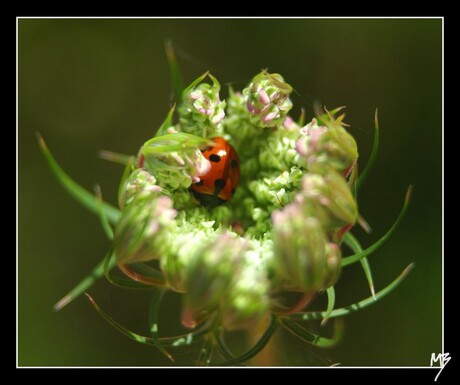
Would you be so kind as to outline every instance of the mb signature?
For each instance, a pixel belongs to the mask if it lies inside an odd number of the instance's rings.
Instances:
[[[436,382],[439,376],[444,368],[450,360],[449,353],[439,353],[436,357],[436,353],[432,353],[430,361],[430,366],[433,366],[433,364],[439,361],[440,369],[434,380]]]

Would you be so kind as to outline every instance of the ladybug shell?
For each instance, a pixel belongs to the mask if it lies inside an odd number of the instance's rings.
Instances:
[[[200,177],[200,181],[191,185],[190,189],[195,197],[202,206],[210,207],[214,207],[226,202],[232,197],[238,185],[240,176],[240,164],[238,155],[234,148],[222,137],[212,138],[214,146],[202,150],[204,157],[209,160],[211,167],[208,173]]]

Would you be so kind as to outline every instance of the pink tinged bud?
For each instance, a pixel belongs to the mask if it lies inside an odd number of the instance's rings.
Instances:
[[[196,167],[197,175],[199,176],[203,176],[207,174],[210,171],[211,167],[211,163],[207,159],[203,157],[200,161],[197,162]]]
[[[292,118],[288,116],[283,123],[284,127],[288,129],[290,129],[294,122]]]
[[[260,110],[255,107],[249,100],[246,105],[248,110],[251,114],[256,115],[260,113]]]
[[[274,119],[278,117],[278,113],[275,111],[272,112],[263,117],[262,121],[266,124],[270,122]]]
[[[326,130],[326,128],[324,127],[316,127],[316,129],[312,130],[311,129],[310,142],[311,150],[314,151],[317,149],[317,146],[321,138],[321,137]]]
[[[299,138],[296,143],[296,151],[302,156],[307,156],[308,151],[308,147],[305,138]]]
[[[262,89],[259,94],[259,102],[264,105],[268,105],[270,102],[270,97],[269,97],[264,89]]]
[[[213,124],[217,124],[221,122],[224,118],[225,117],[225,113],[223,109],[213,117],[211,121]]]
[[[185,163],[183,159],[175,152],[171,152],[170,155],[178,164],[180,166],[185,166]]]
[[[195,101],[196,100],[197,100],[202,97],[202,92],[200,91],[195,91],[191,93],[190,94],[190,98]]]
[[[160,186],[156,185],[150,185],[143,188],[143,191],[154,193],[158,193],[162,191],[162,188]]]
[[[162,195],[157,198],[157,200],[155,212],[157,217],[161,217],[163,219],[167,221],[171,221],[172,220],[176,217],[177,213],[177,212],[173,207],[173,203],[171,199],[169,197]],[[158,226],[158,221],[157,224]]]

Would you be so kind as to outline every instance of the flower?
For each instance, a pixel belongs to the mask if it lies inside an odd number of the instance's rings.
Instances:
[[[155,184],[155,178],[143,170],[137,169],[128,177],[120,199],[123,209],[121,217],[116,226],[114,234],[114,251],[118,264],[125,264],[146,261],[159,258],[163,253],[169,241],[172,222],[177,213],[173,208],[173,202],[169,197],[161,195],[162,189]]]
[[[289,95],[292,91],[292,87],[284,81],[283,77],[279,74],[272,74],[265,71],[253,78],[248,87],[243,90],[243,94],[247,109],[251,115],[250,120],[252,124],[268,127],[274,127],[283,121],[289,111],[292,107],[292,103],[289,98]]]
[[[341,256],[338,233],[342,228],[355,224],[358,212],[356,202],[348,184],[341,172],[358,157],[354,141],[341,124],[341,117],[335,119],[332,112],[320,117],[322,125],[315,119],[305,127],[300,127],[287,114],[292,105],[289,96],[292,89],[280,75],[264,71],[253,79],[240,95],[231,91],[227,117],[216,111],[223,106],[218,95],[220,87],[216,79],[206,73],[191,84],[183,93],[183,103],[178,107],[179,123],[164,130],[143,145],[139,153],[143,161],[139,165],[146,171],[139,171],[125,183],[125,200],[141,201],[123,208],[120,224],[140,222],[141,230],[137,237],[126,231],[116,231],[115,243],[128,244],[126,233],[138,241],[146,237],[145,245],[159,247],[149,258],[160,259],[160,267],[169,288],[184,294],[183,324],[192,328],[202,319],[218,313],[226,329],[244,328],[264,318],[270,312],[272,292],[287,290],[310,292],[325,290],[338,280],[341,269]],[[226,205],[212,209],[199,206],[187,189],[209,171],[211,163],[200,154],[208,143],[206,136],[220,134],[223,127],[227,136],[243,154],[241,165],[242,182],[236,194]],[[178,215],[168,215],[167,234],[148,232],[146,223],[154,218],[153,229],[158,230],[156,203],[145,192],[152,190],[170,198]],[[135,260],[148,260],[148,253],[139,248],[143,256]],[[214,84],[201,83],[208,75]]]
[[[392,284],[375,295],[370,269],[359,242],[348,233],[359,217],[355,191],[356,178],[349,177],[358,159],[357,144],[343,124],[344,115],[336,116],[343,108],[319,113],[304,127],[288,115],[292,105],[289,96],[293,88],[279,75],[263,71],[254,77],[242,93],[230,90],[227,103],[219,98],[220,84],[211,74],[205,73],[184,90],[178,110],[179,121],[173,124],[174,107],[156,134],[141,146],[135,168],[129,162],[119,190],[119,211],[99,201],[95,202],[72,184],[50,155],[42,139],[38,140],[45,155],[65,186],[86,206],[99,214],[109,236],[113,241],[113,255],[92,276],[108,275],[106,269],[117,264],[126,275],[141,284],[159,286],[183,295],[182,324],[193,330],[189,336],[205,335],[209,342],[217,341],[223,357],[231,356],[217,336],[223,330],[249,329],[268,322],[269,326],[254,351],[260,351],[278,324],[309,341],[319,341],[293,321],[333,317],[361,308],[354,306],[334,311],[334,287],[344,266],[361,260],[374,298],[385,295],[403,279],[409,268]],[[190,192],[191,185],[209,177],[213,167],[220,167],[219,176],[225,178],[225,166],[219,157],[209,160],[203,154],[217,136],[230,141],[242,160],[231,167],[240,167],[240,185],[231,199],[224,204],[213,208],[200,206]],[[322,313],[299,313],[316,294],[325,291],[328,297],[327,311]],[[158,325],[155,319],[152,325],[152,339],[140,338],[111,320],[112,324],[137,341],[150,341],[169,357],[158,337]],[[94,279],[84,282],[57,304],[59,308],[87,289]],[[285,311],[282,297],[285,292],[298,292],[301,296],[299,302]],[[354,256],[342,258],[341,247],[343,241],[355,252]],[[141,267],[151,276],[138,273],[126,265]],[[226,362],[237,363],[246,360],[250,351],[238,358]],[[156,297],[153,313],[158,313],[161,295]],[[112,236],[108,221],[115,225]],[[111,318],[95,305],[105,318]],[[106,158],[117,159],[117,155],[111,154]],[[401,216],[409,204],[406,200]],[[208,76],[212,84],[203,82]],[[400,217],[389,233],[399,224]]]
[[[225,116],[225,110],[226,102],[220,100],[219,91],[220,93],[220,85],[216,78],[206,72],[205,74],[192,83],[188,88],[184,90],[181,104],[178,111],[180,116],[181,129],[185,132],[205,137],[219,136],[222,132],[223,127],[222,122]],[[212,85],[207,83],[200,83],[207,75],[212,81]]]

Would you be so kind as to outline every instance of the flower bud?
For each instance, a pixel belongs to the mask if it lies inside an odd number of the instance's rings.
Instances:
[[[268,314],[269,308],[269,300],[268,295],[270,284],[265,271],[262,266],[260,255],[254,250],[248,250],[245,254],[242,263],[244,267],[235,276],[228,295],[223,302],[222,307],[222,318],[224,327],[229,330],[247,328],[261,319]]]
[[[206,175],[209,171],[211,166],[209,161],[204,157],[199,148],[209,144],[209,140],[185,133],[175,133],[156,137],[146,142],[141,149],[140,153],[144,158],[144,167],[151,173],[155,175],[161,182],[163,186],[167,185],[172,191],[182,187],[187,188],[192,184],[200,181],[200,176]]]
[[[114,234],[114,248],[117,262],[123,264],[146,261],[159,258],[167,246],[170,241],[170,235],[171,229],[174,225],[174,219],[176,215],[176,211],[172,208],[173,204],[170,198],[153,193],[149,196],[142,194],[137,196],[128,204],[123,209],[121,217],[116,226]]]
[[[292,103],[288,96],[292,91],[292,87],[286,83],[281,75],[277,74],[270,74],[264,71],[253,78],[250,84],[243,91],[245,98],[247,109],[251,115],[250,120],[253,124],[264,127],[275,127],[283,122],[287,114],[292,107]]]
[[[194,327],[197,317],[204,311],[214,306],[218,306],[222,300],[227,296],[233,280],[235,276],[241,268],[241,263],[243,254],[248,245],[246,241],[240,238],[233,237],[229,234],[222,234],[212,243],[197,251],[185,267],[185,280],[184,284],[186,293],[182,319],[183,324],[188,327]]]
[[[156,184],[156,178],[147,171],[142,169],[135,169],[126,179],[122,187],[119,191],[119,195],[118,199],[120,208],[123,209],[125,205],[129,204],[137,197],[141,197],[148,196],[152,194],[155,196],[162,191],[161,187]]]
[[[302,180],[302,190],[299,197],[303,202],[303,208],[309,212],[309,214],[319,218],[324,229],[328,231],[352,224],[356,222],[358,214],[357,205],[352,193],[343,177],[335,171],[331,169],[326,175],[309,173],[304,176]]]
[[[274,252],[273,264],[275,273],[280,278],[283,289],[299,289],[306,292],[326,289],[337,281],[340,271],[340,253],[338,248],[330,246],[320,222],[314,217],[305,218],[298,203],[291,203],[283,208],[283,210],[273,212],[272,217],[274,228]]]
[[[342,173],[352,165],[356,160],[358,156],[357,147],[355,140],[340,124],[331,117],[326,121],[326,125],[318,125],[317,119],[313,118],[311,122],[300,130],[301,135],[296,144],[296,149],[299,154],[305,158],[308,167],[310,171],[317,171],[319,166],[327,164],[327,167],[331,167]]]
[[[180,117],[180,122],[184,131],[192,134],[201,135],[205,137],[214,136],[222,133],[222,122],[225,116],[225,110],[226,102],[220,100],[219,94],[220,90],[220,85],[216,78],[207,73],[194,81],[183,93],[183,102],[178,110]],[[208,75],[212,81],[212,85],[207,83],[198,84]]]

